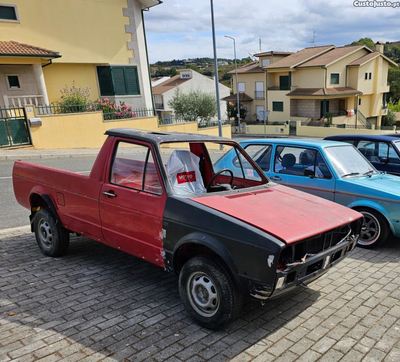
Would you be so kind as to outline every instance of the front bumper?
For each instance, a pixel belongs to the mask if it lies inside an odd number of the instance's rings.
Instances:
[[[320,277],[332,267],[337,264],[347,256],[355,247],[359,237],[353,237],[349,235],[336,245],[326,250],[315,255],[306,257],[305,259],[288,267],[284,270],[277,270],[276,275],[275,284],[273,289],[260,285],[253,284],[250,289],[250,295],[254,298],[260,300],[264,300],[271,297],[275,297],[291,291],[300,285],[305,286],[305,283],[308,283]]]

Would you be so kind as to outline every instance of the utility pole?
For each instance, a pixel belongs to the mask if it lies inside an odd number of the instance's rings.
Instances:
[[[240,114],[239,92],[238,87],[238,74],[237,70],[236,53],[235,38],[228,36],[224,36],[233,40],[234,48],[234,63],[235,67],[236,85],[237,104],[237,113],[238,123],[239,133],[241,133]]]
[[[221,110],[220,103],[219,88],[219,84],[218,65],[217,58],[216,43],[215,34],[214,15],[213,4],[213,0],[210,0],[211,10],[212,32],[213,42],[214,60],[215,76],[216,96],[217,106],[218,122],[219,136],[222,137],[222,129]]]

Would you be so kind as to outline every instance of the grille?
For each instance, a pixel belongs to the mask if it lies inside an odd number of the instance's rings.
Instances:
[[[343,226],[342,226],[294,244],[289,246],[283,250],[281,255],[280,262],[281,264],[285,265],[288,263],[292,263],[300,260],[307,254],[317,254],[326,250],[336,245],[349,233],[350,229],[350,225],[348,224]]]

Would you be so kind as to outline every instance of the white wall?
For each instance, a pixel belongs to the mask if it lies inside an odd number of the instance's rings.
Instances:
[[[176,89],[179,89],[183,93],[188,93],[192,90],[199,90],[203,92],[212,94],[215,96],[216,93],[215,88],[215,80],[194,71],[192,71],[192,78],[183,83],[176,87],[164,93],[163,92],[164,107],[164,111],[172,112],[172,109],[168,105],[169,101],[172,99],[175,94]],[[230,95],[230,88],[227,87],[219,83],[219,91],[221,111],[221,115],[222,119],[227,119],[226,108],[226,102],[221,100],[223,98]],[[214,118],[217,119],[217,117]]]

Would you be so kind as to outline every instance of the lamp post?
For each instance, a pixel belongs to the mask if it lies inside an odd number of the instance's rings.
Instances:
[[[233,40],[234,48],[234,58],[235,74],[236,80],[237,106],[237,111],[238,123],[239,133],[241,133],[240,124],[240,108],[239,99],[238,80],[237,66],[236,57],[236,53],[235,38],[228,36],[224,36]]]
[[[219,84],[218,67],[217,58],[216,45],[215,34],[214,15],[213,4],[213,0],[210,0],[211,10],[212,31],[214,59],[215,75],[216,96],[217,104],[218,124],[219,132],[219,136],[222,137],[222,129],[221,110],[220,104],[219,89]]]

